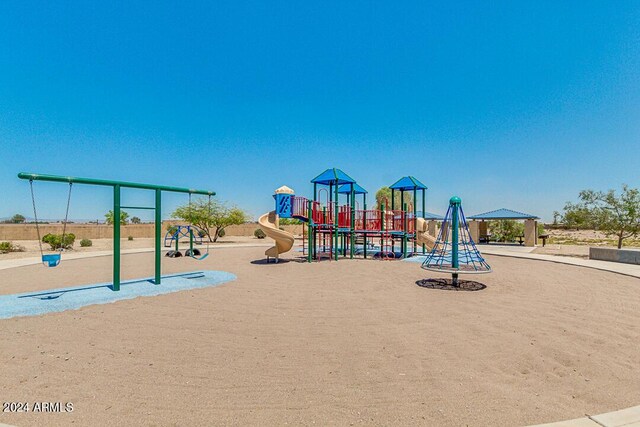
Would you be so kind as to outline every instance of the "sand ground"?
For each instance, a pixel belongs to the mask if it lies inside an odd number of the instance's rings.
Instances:
[[[238,280],[223,286],[85,307],[81,310],[0,321],[1,401],[33,401],[74,402],[74,412],[61,414],[0,414],[0,422],[21,425],[282,425],[286,424],[478,426],[521,425],[559,420],[614,410],[640,404],[640,280],[602,271],[538,261],[487,256],[494,273],[475,277],[488,287],[478,292],[458,292],[421,288],[415,282],[426,277],[445,277],[419,269],[419,264],[363,260],[342,260],[338,262],[262,264],[264,248],[226,248],[200,263],[191,259],[164,259],[164,274],[210,268],[236,273]],[[2,294],[105,281],[110,279],[110,257],[66,261],[54,270],[35,265],[0,271]],[[123,277],[134,278],[152,275],[152,253],[123,256]]]

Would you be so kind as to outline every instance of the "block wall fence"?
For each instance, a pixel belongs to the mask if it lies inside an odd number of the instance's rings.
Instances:
[[[77,240],[85,238],[90,239],[108,239],[113,237],[113,226],[102,224],[75,224],[71,223],[67,225],[67,233],[73,233]],[[34,224],[0,224],[0,241],[25,240],[37,240],[37,232]],[[121,235],[123,239],[129,236],[136,238],[154,238],[154,224],[129,224],[121,227]],[[253,236],[254,232],[258,227],[258,223],[248,223],[244,224],[230,226],[225,229],[226,236]],[[40,224],[40,230],[41,236],[48,233],[57,234],[62,234],[63,228],[63,224]],[[283,228],[287,231],[301,236],[303,229],[302,225],[284,225]],[[177,222],[163,221],[163,234],[169,226]]]

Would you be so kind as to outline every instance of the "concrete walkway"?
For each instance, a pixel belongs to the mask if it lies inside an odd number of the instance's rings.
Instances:
[[[503,256],[552,262],[590,268],[621,274],[638,278],[640,278],[640,265],[626,264],[606,261],[594,260],[565,256],[538,254],[530,253],[534,248],[505,247],[495,248],[483,246],[479,248],[482,254],[488,255]]]
[[[613,412],[592,416],[588,415],[584,417],[576,419],[532,426],[530,427],[640,427],[640,406],[633,407]]]
[[[2,270],[19,267],[42,264],[41,257],[31,257],[29,258],[23,258],[4,260],[0,260],[0,270]],[[113,256],[113,250],[106,251],[94,251],[78,253],[63,253],[62,259],[64,261],[106,256]],[[229,243],[220,245],[210,246],[210,250],[219,250],[225,248],[252,247],[270,247],[274,245],[270,244],[242,243],[233,244]],[[129,254],[153,252],[155,248],[139,248],[135,249],[121,250],[121,254]],[[169,248],[163,248],[163,253],[172,250]]]

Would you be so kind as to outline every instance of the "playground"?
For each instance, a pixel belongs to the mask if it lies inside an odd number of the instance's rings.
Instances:
[[[19,400],[74,401],[73,414],[3,414],[2,422],[15,425],[70,424],[88,425],[157,424],[205,424],[212,419],[224,424],[310,424],[330,418],[338,423],[454,425],[528,425],[614,410],[637,404],[637,383],[631,373],[639,356],[634,327],[640,320],[636,278],[581,267],[508,257],[486,256],[494,271],[481,277],[486,289],[475,292],[454,292],[423,288],[415,283],[428,277],[447,278],[448,274],[425,272],[416,263],[363,260],[309,263],[291,258],[286,262],[263,264],[265,246],[216,249],[202,263],[190,258],[163,258],[163,276],[202,270],[231,272],[237,279],[218,286],[89,306],[76,310],[2,320],[2,369],[1,390]],[[65,261],[53,269],[35,265],[0,271],[3,295],[110,281],[111,259],[105,256]],[[123,282],[147,276],[154,259],[153,252],[122,256]]]
[[[459,198],[451,197],[446,214],[438,219],[425,210],[426,186],[413,177],[402,178],[390,187],[400,193],[401,209],[394,202],[367,209],[366,190],[339,170],[328,170],[313,181],[313,195],[308,199],[283,186],[274,193],[274,210],[261,216],[258,224],[269,238],[240,240],[235,244],[205,245],[195,228],[187,223],[163,233],[157,226],[152,248],[122,251],[120,239],[114,241],[109,252],[43,253],[41,262],[8,265],[25,259],[8,259],[0,269],[1,365],[3,372],[0,388],[14,399],[73,402],[73,413],[3,413],[0,422],[18,425],[68,424],[89,425],[206,424],[212,420],[225,424],[311,424],[330,419],[339,424],[528,425],[616,410],[637,404],[638,385],[632,374],[640,354],[635,327],[640,321],[637,277],[581,266],[524,257],[484,254],[475,244]],[[118,190],[136,185],[155,192],[157,219],[161,214],[161,192],[170,191],[211,196],[212,191],[40,175],[45,180],[113,186],[115,215],[119,212]],[[298,237],[278,226],[280,217],[302,219],[305,233]],[[412,192],[411,203],[405,203],[405,192]]]

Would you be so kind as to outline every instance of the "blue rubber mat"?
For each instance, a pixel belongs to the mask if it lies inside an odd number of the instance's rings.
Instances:
[[[153,296],[192,289],[216,286],[236,279],[235,275],[222,271],[198,271],[164,276],[160,285],[155,285],[152,278],[122,282],[119,292],[112,291],[112,283],[103,283],[35,292],[7,295],[0,295],[0,319],[6,319],[14,317],[35,316],[55,312],[78,309],[87,305],[111,303],[116,301],[136,298],[142,296]]]

